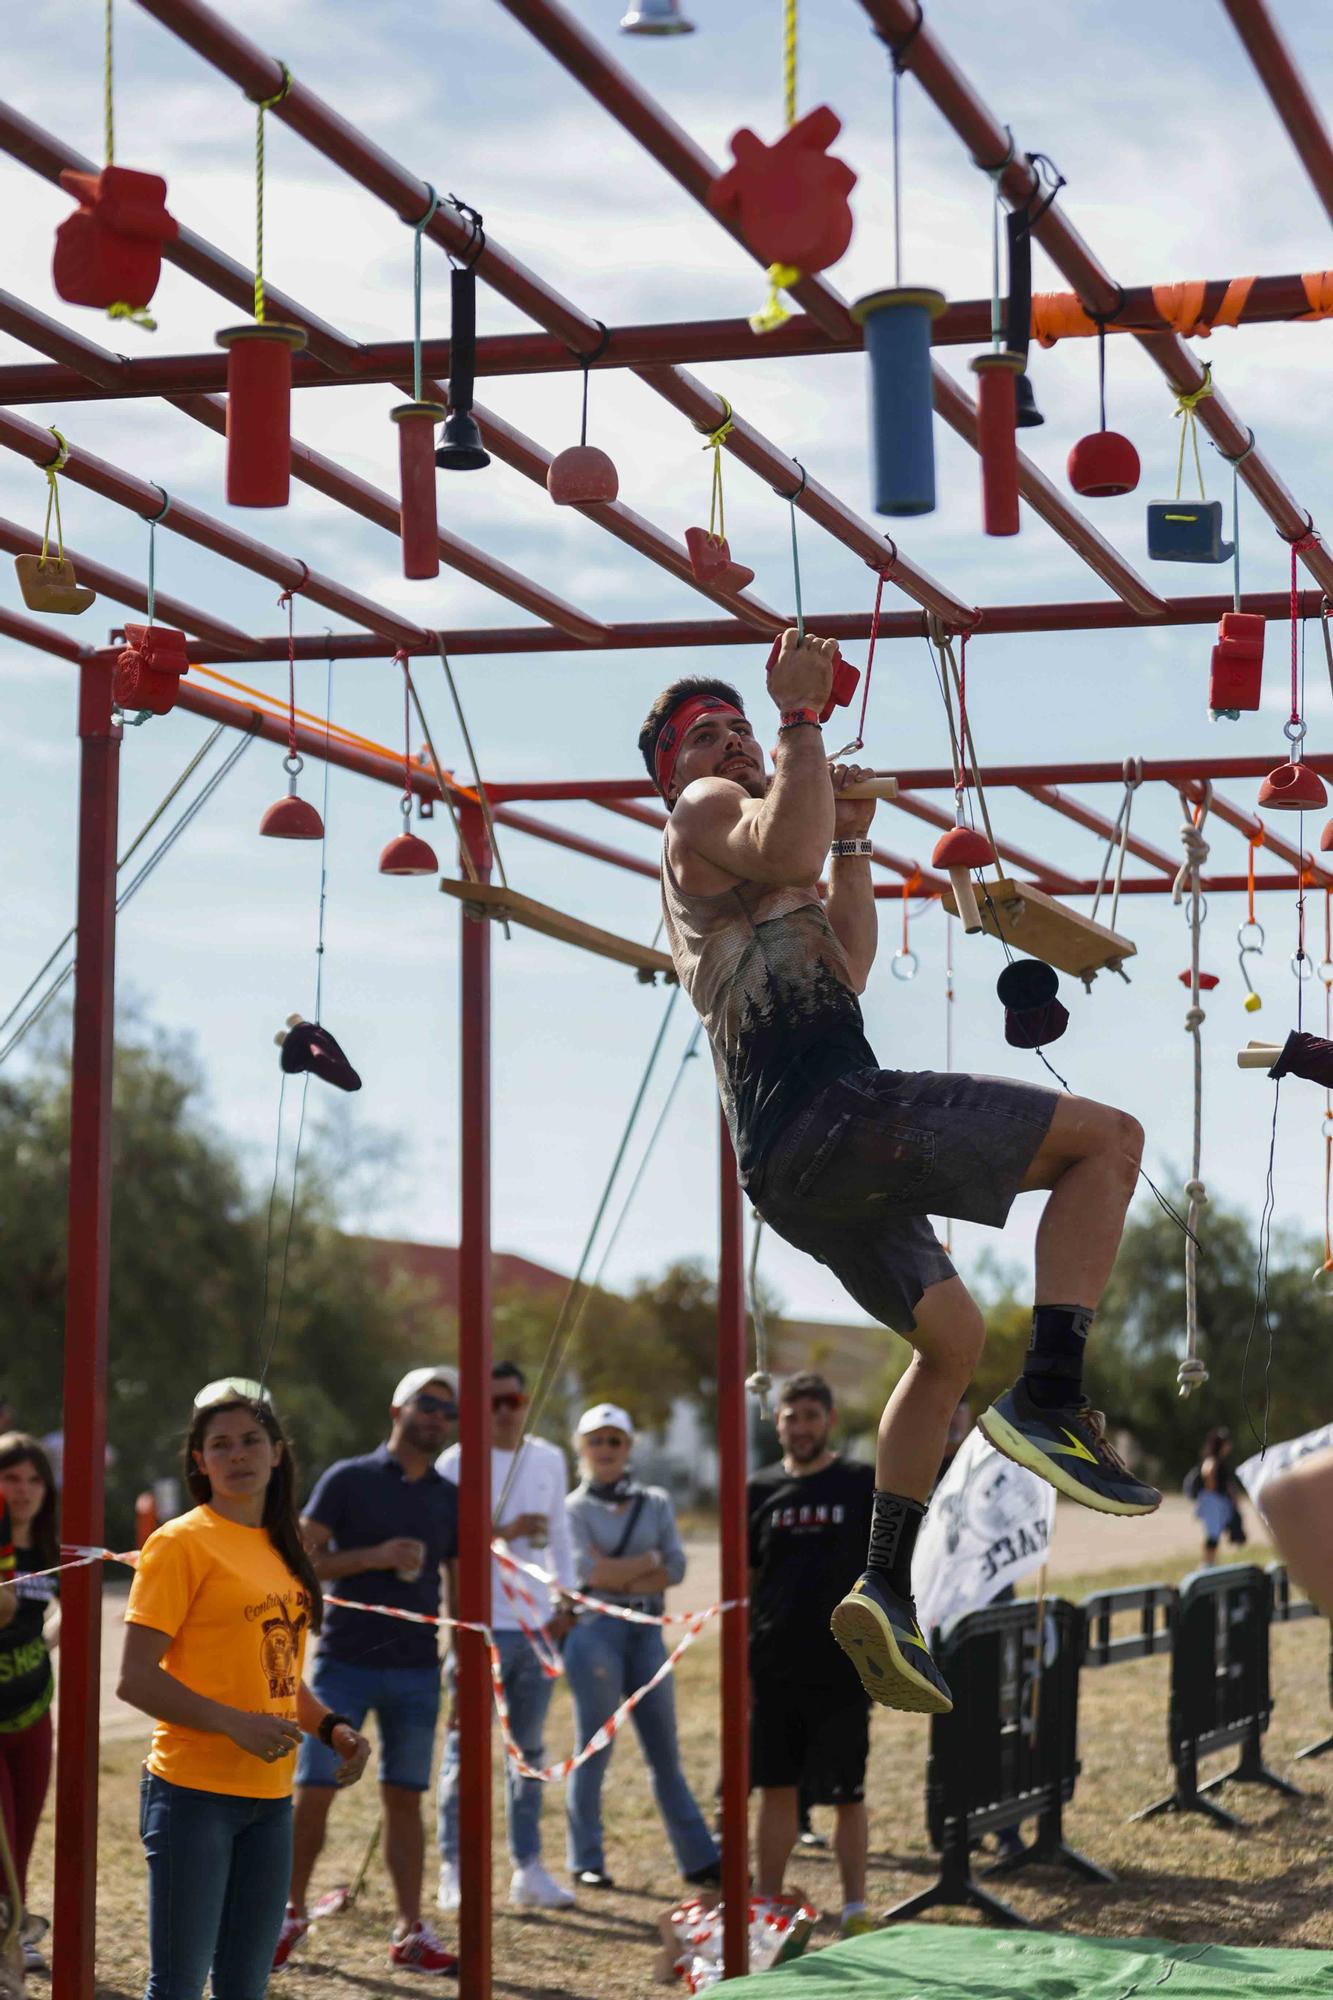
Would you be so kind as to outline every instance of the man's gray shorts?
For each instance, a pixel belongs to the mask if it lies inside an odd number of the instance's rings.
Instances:
[[[915,1328],[915,1308],[926,1288],[956,1274],[927,1217],[935,1214],[1001,1228],[1052,1119],[1060,1092],[1003,1078],[864,1069],[851,1072],[820,1092],[784,1129],[750,1177],[748,1191],[759,1214],[780,1236],[829,1267],[863,1310],[901,1334]]]

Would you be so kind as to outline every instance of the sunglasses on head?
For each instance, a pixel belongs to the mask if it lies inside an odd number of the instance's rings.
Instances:
[[[522,1409],[526,1405],[528,1398],[524,1392],[501,1392],[492,1394],[491,1405],[493,1411]]]
[[[425,1391],[418,1393],[414,1400],[417,1407],[422,1413],[442,1415],[449,1418],[458,1417],[458,1405],[451,1399],[445,1399]]]

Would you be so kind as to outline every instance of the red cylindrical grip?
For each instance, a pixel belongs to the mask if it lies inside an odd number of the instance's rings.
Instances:
[[[400,489],[400,530],[404,577],[414,580],[432,579],[439,574],[439,559],[434,428],[445,420],[445,406],[431,402],[413,402],[394,407],[390,415],[399,428]]]
[[[1016,430],[1016,377],[1023,367],[1022,357],[1004,351],[977,357],[971,365],[978,378],[978,444],[982,470],[983,526],[989,536],[1007,536],[1020,532]]]
[[[256,323],[222,332],[216,339],[228,350],[226,498],[231,505],[250,507],[276,507],[288,504],[290,477],[290,395],[293,352],[306,344],[302,328],[274,322]]]

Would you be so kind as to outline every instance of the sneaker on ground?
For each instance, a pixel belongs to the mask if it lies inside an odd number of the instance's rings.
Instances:
[[[296,1945],[308,1933],[309,1921],[304,1915],[298,1915],[289,1903],[285,1910],[272,1962],[272,1970],[279,1971],[286,1965]]]
[[[609,1890],[614,1887],[613,1879],[603,1870],[585,1869],[574,1872],[573,1879],[577,1887],[581,1887],[602,1890]]]
[[[847,1939],[867,1935],[879,1928],[874,1919],[865,1911],[843,1916],[840,1926],[840,1939]]]
[[[551,1908],[570,1908],[577,1902],[574,1893],[556,1882],[540,1861],[533,1861],[513,1869],[509,1898],[511,1904],[522,1907]]]
[[[1136,1478],[1107,1440],[1105,1414],[1091,1409],[1086,1400],[1052,1409],[1039,1408],[1021,1378],[978,1419],[982,1432],[999,1452],[1045,1479],[1059,1492],[1093,1510],[1114,1515],[1130,1516],[1148,1514],[1160,1506],[1161,1493]]]
[[[801,1831],[798,1836],[798,1845],[806,1849],[819,1850],[827,1850],[829,1846],[829,1839],[825,1834],[810,1828]]]
[[[458,1958],[446,1950],[430,1926],[420,1920],[402,1937],[391,1935],[388,1955],[390,1963],[420,1973],[456,1975],[458,1971]]]
[[[458,1871],[456,1863],[446,1860],[441,1863],[436,1901],[439,1908],[446,1911],[457,1911],[460,1906],[460,1887]]]
[[[867,1571],[833,1610],[830,1625],[834,1638],[856,1667],[866,1693],[880,1705],[911,1712],[948,1714],[953,1708],[952,1696],[931,1655],[919,1627],[912,1599],[893,1590],[879,1573]]]

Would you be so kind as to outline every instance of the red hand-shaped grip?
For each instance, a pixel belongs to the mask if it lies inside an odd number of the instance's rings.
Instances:
[[[833,671],[828,699],[820,714],[821,723],[829,720],[835,708],[849,705],[854,698],[860,679],[860,671],[843,658],[836,645],[833,657]],[[774,639],[766,665],[766,676],[770,676],[778,657],[783,634]]]

